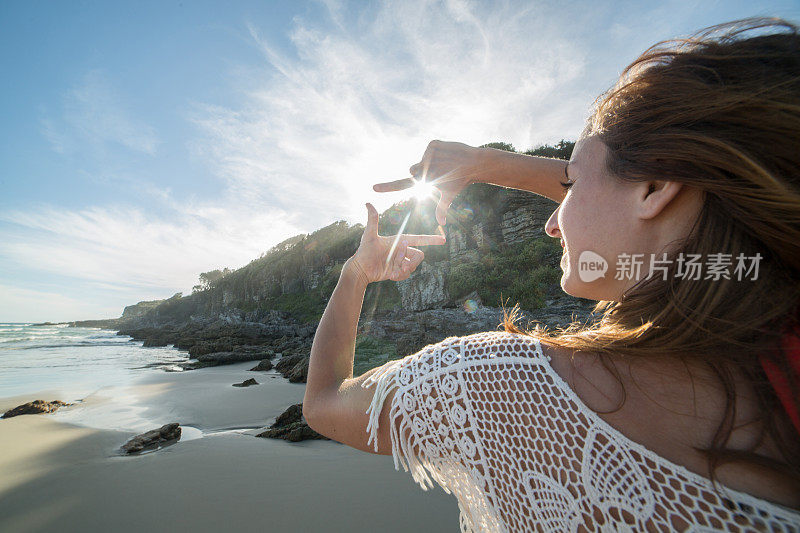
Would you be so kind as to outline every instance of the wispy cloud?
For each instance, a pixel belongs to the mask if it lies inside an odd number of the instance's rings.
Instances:
[[[559,35],[551,13],[544,8],[526,10],[517,5],[481,6],[459,1],[438,3],[410,2],[382,4],[370,12],[348,13],[337,3],[327,2],[332,19],[323,25],[299,19],[291,33],[292,51],[281,51],[252,23],[248,30],[269,65],[248,81],[249,105],[239,109],[205,106],[198,109],[196,121],[209,135],[197,148],[212,155],[220,174],[228,181],[230,193],[253,202],[274,204],[292,216],[299,212],[316,214],[303,225],[343,218],[361,220],[364,201],[373,198],[370,185],[377,181],[405,176],[407,168],[418,159],[430,139],[441,138],[477,144],[493,140],[510,141],[522,148],[578,134],[589,102],[584,95],[567,90],[583,73],[586,53],[570,38]],[[377,202],[386,206],[392,198]]]
[[[241,266],[293,230],[284,221],[266,211],[260,214],[250,213],[242,219],[237,219],[230,210],[207,208],[192,210],[191,206],[185,206],[169,220],[153,217],[138,209],[123,207],[88,208],[80,211],[66,211],[51,207],[45,207],[30,212],[14,211],[0,214],[0,219],[26,229],[23,235],[8,232],[0,242],[0,255],[45,272],[73,278],[146,290],[158,289],[164,293],[188,288],[196,281],[199,271],[228,265]]]
[[[123,147],[132,151],[153,154],[159,143],[154,128],[135,117],[134,113],[125,105],[103,72],[99,70],[91,70],[65,95],[62,108],[57,115],[52,117],[45,115],[42,119],[43,134],[51,142],[53,149],[60,153],[66,153],[89,148],[96,151],[103,151],[110,147]]]

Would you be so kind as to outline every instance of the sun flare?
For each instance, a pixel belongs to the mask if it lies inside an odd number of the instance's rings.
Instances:
[[[411,187],[411,192],[412,196],[418,200],[423,200],[435,197],[435,193],[436,189],[430,182],[419,180]]]

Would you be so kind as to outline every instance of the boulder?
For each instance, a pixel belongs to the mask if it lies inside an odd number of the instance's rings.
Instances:
[[[251,371],[268,371],[272,369],[273,365],[269,359],[263,359],[263,360],[259,362],[259,364],[254,367],[249,370]]]
[[[179,439],[181,435],[181,431],[179,423],[174,423],[166,424],[159,428],[143,433],[132,438],[120,448],[127,454],[137,453],[147,448],[167,443],[171,441]]]
[[[302,403],[291,406],[283,413],[277,417],[275,422],[266,430],[256,435],[257,437],[266,438],[278,438],[293,442],[311,439],[330,440],[316,432],[308,426],[302,414]]]
[[[282,414],[277,417],[275,423],[270,427],[282,427],[297,422],[303,421],[302,407],[302,403],[295,404],[286,409]]]
[[[201,362],[197,361],[183,361],[185,362],[180,362],[174,365],[183,369],[181,370],[193,370],[208,367],[217,366],[217,363],[214,361],[205,361]]]
[[[258,385],[257,381],[253,378],[250,378],[240,383],[236,383],[232,386],[239,387],[247,387],[253,385]]]
[[[10,418],[16,416],[28,414],[32,414],[51,413],[64,406],[73,405],[59,400],[50,401],[50,402],[42,400],[34,400],[34,401],[23,404],[5,412],[1,418]]]

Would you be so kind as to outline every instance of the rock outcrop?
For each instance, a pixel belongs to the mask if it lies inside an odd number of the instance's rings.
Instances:
[[[181,429],[179,423],[174,423],[166,424],[159,428],[145,432],[132,438],[121,447],[121,450],[128,454],[140,452],[147,449],[168,444],[180,438],[181,434]]]
[[[264,351],[256,348],[255,350],[250,347],[241,347],[237,346],[231,351],[216,352],[204,354],[196,356],[197,361],[212,363],[215,365],[236,363],[237,362],[260,360],[265,356]]]
[[[272,362],[268,359],[265,359],[261,361],[256,366],[248,370],[253,371],[267,371],[272,370],[273,366]]]
[[[240,317],[236,312],[216,320],[194,321],[177,326],[152,327],[125,329],[119,330],[118,335],[129,335],[134,340],[142,340],[144,346],[163,346],[172,345],[178,349],[187,350],[195,360],[178,363],[174,366],[187,370],[246,361],[257,361],[268,360],[278,355],[308,354],[317,325],[301,325],[288,315],[280,314],[269,315],[266,323],[245,320],[237,321]]]
[[[532,238],[544,236],[544,225],[557,206],[552,200],[533,194],[520,191],[507,191],[505,200],[502,205],[502,211],[500,229],[504,243],[512,244],[525,241]]]
[[[236,383],[232,386],[239,387],[246,387],[259,384],[254,378],[250,378],[240,383]]]
[[[278,416],[275,422],[265,431],[256,435],[257,437],[268,438],[278,438],[294,442],[310,439],[330,440],[311,429],[306,422],[302,414],[302,403],[290,406],[285,412]]]
[[[392,341],[397,345],[397,353],[403,356],[414,353],[429,344],[437,343],[447,337],[468,335],[484,331],[503,330],[499,325],[504,321],[502,308],[484,307],[474,300],[469,305],[459,308],[433,309],[412,313],[396,310],[359,323],[358,333]],[[517,325],[532,329],[533,325],[538,322],[551,328],[567,325],[574,321],[585,323],[592,318],[592,310],[596,302],[568,297],[562,298],[550,298],[543,309],[523,312]]]
[[[310,353],[302,353],[283,357],[275,363],[274,368],[292,383],[306,382],[308,372]]]
[[[441,262],[430,264],[423,261],[417,269],[408,279],[398,282],[397,287],[401,297],[402,307],[405,311],[417,311],[445,306],[450,300],[445,287],[445,278],[450,264],[446,262]]]
[[[51,413],[64,406],[73,405],[59,400],[50,401],[38,400],[34,400],[34,401],[23,404],[5,412],[1,418],[10,418],[16,416],[30,414],[34,414]]]

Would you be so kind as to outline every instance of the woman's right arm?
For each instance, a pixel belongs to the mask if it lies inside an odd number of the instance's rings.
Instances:
[[[492,148],[475,148],[482,151],[482,157],[489,161],[495,161],[486,165],[486,173],[481,182],[535,193],[560,203],[565,195],[565,188],[560,184],[568,179],[564,171],[568,161],[516,153]]]
[[[544,196],[560,204],[566,194],[560,183],[566,180],[565,173],[567,161],[521,154],[490,148],[476,148],[462,143],[439,141],[430,141],[421,161],[410,168],[410,172],[417,180],[422,179],[431,183],[443,193],[437,207],[436,214],[438,223],[444,226],[447,209],[458,193],[471,183],[486,183],[530,192]],[[378,192],[385,192],[401,190],[413,186],[414,179],[408,178],[397,181],[377,184],[373,188]]]

